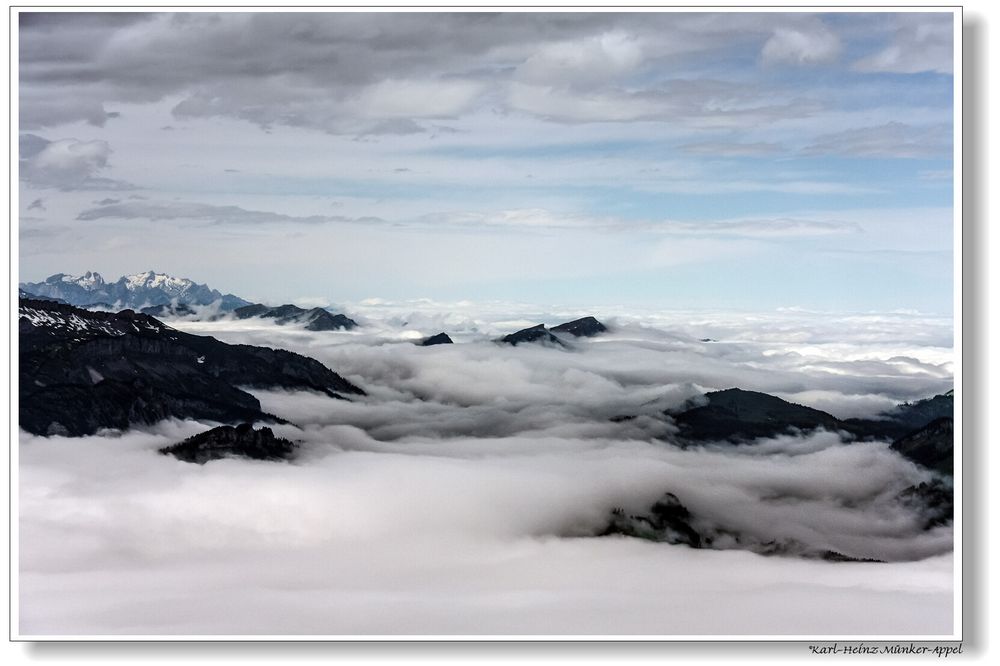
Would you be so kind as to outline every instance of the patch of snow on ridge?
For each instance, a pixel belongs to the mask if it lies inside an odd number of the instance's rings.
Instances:
[[[117,330],[108,322],[86,319],[76,314],[65,315],[55,312],[40,310],[34,308],[22,306],[19,310],[19,318],[27,320],[32,325],[38,328],[58,328],[67,329],[79,332],[98,332],[116,336],[124,335],[124,332]],[[147,324],[147,328],[157,329]]]
[[[78,285],[84,288],[92,290],[96,287],[106,285],[105,281],[101,275],[97,272],[87,271],[83,276],[73,276],[63,274],[60,278],[61,282]]]

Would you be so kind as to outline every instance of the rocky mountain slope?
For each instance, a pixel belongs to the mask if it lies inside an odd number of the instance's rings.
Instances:
[[[103,428],[125,429],[134,424],[150,424],[168,417],[204,419],[223,422],[276,420],[263,412],[257,399],[239,387],[302,389],[317,391],[335,397],[364,394],[362,390],[315,360],[287,351],[247,345],[230,345],[210,337],[180,332],[149,316],[129,310],[116,313],[93,312],[53,302],[26,299],[19,302],[19,426],[35,434],[89,435]]]

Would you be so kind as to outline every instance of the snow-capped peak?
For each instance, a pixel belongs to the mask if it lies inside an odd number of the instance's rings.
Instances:
[[[194,281],[184,278],[178,278],[148,270],[147,272],[130,275],[123,278],[127,289],[134,291],[140,289],[160,289],[165,292],[175,294],[180,293],[195,285]]]
[[[104,285],[105,281],[98,272],[87,271],[83,276],[74,276],[63,274],[58,275],[60,281],[66,283],[75,284],[87,289],[93,289]]]

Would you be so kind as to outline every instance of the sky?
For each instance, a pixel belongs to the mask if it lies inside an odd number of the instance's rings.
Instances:
[[[22,12],[19,16],[19,280],[38,281],[52,274],[99,271],[108,279],[151,269],[195,280],[251,300],[274,303],[433,299],[574,305],[613,304],[662,308],[911,311],[951,315],[953,284],[953,15],[937,13],[417,13],[99,14]]]

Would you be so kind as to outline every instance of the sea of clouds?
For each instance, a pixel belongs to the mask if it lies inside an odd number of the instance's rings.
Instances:
[[[312,332],[259,320],[171,321],[176,328],[229,341],[285,348],[317,358],[369,393],[349,401],[312,393],[254,390],[264,409],[289,421],[274,431],[301,444],[291,464],[229,459],[196,466],[157,454],[157,449],[205,430],[212,424],[171,420],[146,429],[81,438],[35,437],[22,432],[19,453],[19,628],[22,635],[308,634],[909,635],[950,634],[953,614],[953,540],[951,526],[925,531],[920,513],[900,502],[897,495],[930,475],[879,443],[853,443],[832,432],[790,435],[742,446],[714,444],[684,449],[669,444],[674,427],[665,414],[707,391],[735,386],[771,393],[845,417],[874,415],[889,407],[952,389],[952,321],[913,313],[837,315],[794,310],[766,313],[629,312],[603,309],[594,313],[612,329],[607,335],[571,341],[571,348],[497,345],[496,337],[536,323],[556,324],[591,312],[531,309],[507,304],[366,301],[343,309],[364,325],[350,332]],[[697,520],[757,543],[781,542],[887,562],[837,563],[791,556],[762,556],[720,540],[720,550],[698,550],[622,537],[597,538],[614,507],[641,514],[666,491],[676,494]],[[421,348],[414,341],[446,330],[457,344]]]

